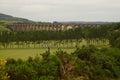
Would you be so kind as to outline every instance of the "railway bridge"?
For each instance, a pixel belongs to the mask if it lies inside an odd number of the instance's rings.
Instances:
[[[79,27],[98,27],[101,26],[101,24],[12,24],[7,26],[10,29],[14,31],[34,31],[35,30],[35,31],[41,31],[41,30],[53,30],[54,31],[54,30],[68,30],[68,29],[75,29]],[[103,24],[102,25],[103,25]]]

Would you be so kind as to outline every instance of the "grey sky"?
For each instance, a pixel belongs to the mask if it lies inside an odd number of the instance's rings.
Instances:
[[[0,13],[3,13],[19,17],[21,17],[29,19],[36,21],[120,21],[120,0],[0,0]]]

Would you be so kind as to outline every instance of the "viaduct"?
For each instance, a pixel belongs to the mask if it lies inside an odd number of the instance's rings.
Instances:
[[[15,31],[33,31],[36,30],[34,31],[48,30],[62,30],[75,29],[79,27],[98,27],[104,24],[10,24],[12,25],[8,25],[7,27],[12,30]]]

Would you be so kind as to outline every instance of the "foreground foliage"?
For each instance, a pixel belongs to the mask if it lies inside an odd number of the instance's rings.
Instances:
[[[5,68],[6,60],[0,59],[0,80],[8,80],[9,78],[8,74],[5,72]]]
[[[108,48],[98,49],[93,46],[91,46],[87,47],[77,48],[73,53],[69,54],[60,50],[59,50],[54,54],[56,55],[50,55],[50,52],[48,51],[42,54],[38,55],[37,54],[35,58],[29,56],[28,60],[24,61],[20,59],[16,60],[12,59],[8,59],[7,62],[5,69],[5,70],[8,74],[10,76],[10,80],[116,80],[120,79],[120,49],[116,48]]]

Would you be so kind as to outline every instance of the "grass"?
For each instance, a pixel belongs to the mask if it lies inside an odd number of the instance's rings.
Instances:
[[[30,56],[32,57],[36,57],[35,56],[45,52],[46,51],[48,50],[46,49],[1,49],[0,52],[0,58],[5,59],[9,58],[20,59],[18,58],[25,60]],[[68,51],[66,52],[70,53],[76,49],[62,49],[64,51]],[[57,50],[58,49],[51,49],[51,53],[54,54]]]

